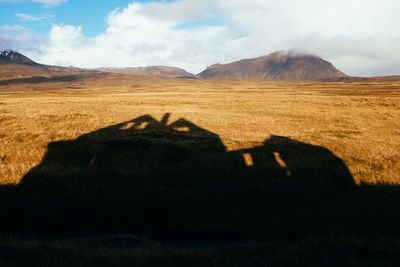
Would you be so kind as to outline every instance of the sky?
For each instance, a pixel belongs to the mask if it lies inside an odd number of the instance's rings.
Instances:
[[[339,69],[348,75],[361,76],[400,75],[400,0],[339,0],[331,1],[309,0],[140,0],[0,0],[0,49],[14,49],[43,64],[89,68],[102,67],[131,67],[157,65],[166,65],[180,67],[195,74],[216,63],[229,63],[239,59],[256,57],[268,54],[278,50],[290,50],[317,55],[331,62]]]

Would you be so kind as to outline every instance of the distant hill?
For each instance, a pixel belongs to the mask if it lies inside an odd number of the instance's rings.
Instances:
[[[201,79],[212,79],[255,80],[269,80],[316,81],[326,79],[335,79],[348,76],[338,70],[329,62],[320,58],[320,57],[313,55],[297,54],[291,51],[277,51],[266,56],[250,59],[245,59],[228,64],[216,64],[209,67],[197,76]]]
[[[15,51],[11,50],[0,50],[0,65],[15,64],[19,64],[33,66],[39,66],[41,65],[35,62],[23,55]]]
[[[48,76],[50,72],[38,68],[27,65],[13,64],[1,64],[0,62],[0,80],[19,78],[37,76]]]
[[[36,76],[47,76],[51,72],[48,68],[43,65],[37,63],[28,58],[21,54],[12,50],[0,50],[0,80],[7,79],[18,78]]]
[[[67,67],[53,66],[41,64],[34,61],[24,55],[12,50],[0,50],[0,80],[7,80],[23,78],[32,77],[50,77],[56,75],[58,76],[63,75],[69,75],[83,73],[89,72],[87,70],[71,67]]]
[[[62,81],[71,77],[77,77],[72,75],[78,75],[86,78],[91,77],[94,79],[104,77],[101,73],[118,74],[123,76],[127,75],[142,76],[156,78],[191,79],[216,80],[271,80],[294,81],[348,82],[400,82],[400,76],[372,77],[354,77],[348,76],[337,69],[329,62],[315,55],[304,54],[300,54],[290,51],[280,51],[256,58],[240,60],[229,64],[217,64],[210,66],[202,72],[196,75],[190,73],[183,69],[170,66],[161,66],[114,68],[82,69],[73,67],[65,67],[40,64],[17,52],[12,50],[0,50],[0,79],[4,84],[13,83],[30,82],[28,78],[35,77],[34,81],[37,82],[47,81],[53,77],[58,81]]]
[[[180,68],[168,66],[150,66],[148,67],[123,68],[105,68],[97,69],[102,71],[115,73],[135,75],[151,77],[160,78],[182,78],[191,79],[196,78],[196,76]]]

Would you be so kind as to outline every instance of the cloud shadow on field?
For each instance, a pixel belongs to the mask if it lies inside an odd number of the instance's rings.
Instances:
[[[0,228],[3,234],[30,234],[44,236],[83,236],[103,234],[130,233],[165,242],[229,241],[279,239],[293,239],[306,237],[353,236],[399,236],[400,202],[398,187],[380,186],[356,186],[348,169],[341,159],[325,148],[308,144],[281,136],[271,136],[259,147],[228,152],[218,135],[201,128],[183,118],[168,124],[169,113],[159,122],[148,114],[126,122],[110,126],[81,136],[73,140],[48,143],[48,150],[40,164],[29,171],[18,186],[0,186],[0,200],[3,212]]]

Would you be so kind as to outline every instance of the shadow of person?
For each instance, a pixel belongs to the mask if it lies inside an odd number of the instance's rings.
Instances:
[[[16,188],[1,188],[0,197],[5,205],[6,220],[0,221],[0,231],[7,233],[34,234],[48,236],[75,236],[120,233],[131,233],[166,242],[181,240],[248,240],[274,238],[291,238],[340,234],[371,234],[379,226],[393,225],[399,222],[399,215],[389,211],[399,205],[397,190],[389,194],[387,188],[383,188],[386,198],[379,197],[376,190],[360,190],[354,184],[352,176],[343,161],[325,148],[303,143],[286,137],[272,136],[259,147],[228,152],[218,136],[183,119],[168,124],[170,114],[165,114],[160,122],[148,115],[85,134],[73,140],[48,143],[48,150],[41,163],[28,172]],[[357,224],[361,220],[373,220],[376,224]],[[376,201],[381,205],[386,205],[384,209],[378,209]],[[385,220],[370,219],[378,215]]]

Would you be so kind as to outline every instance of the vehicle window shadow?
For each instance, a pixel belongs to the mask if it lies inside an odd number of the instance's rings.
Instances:
[[[327,149],[280,136],[271,136],[259,147],[228,152],[218,135],[204,129],[184,119],[169,123],[169,114],[165,114],[161,121],[146,115],[83,135],[73,140],[48,143],[48,150],[41,163],[26,174],[18,186],[0,186],[0,198],[4,219],[0,221],[1,233],[32,234],[46,236],[83,236],[101,234],[126,233],[136,234],[160,241],[171,242],[178,240],[249,240],[283,238],[324,237],[331,235],[370,236],[398,235],[400,218],[397,211],[400,206],[398,187],[382,186],[356,186],[350,172],[342,160]]]

